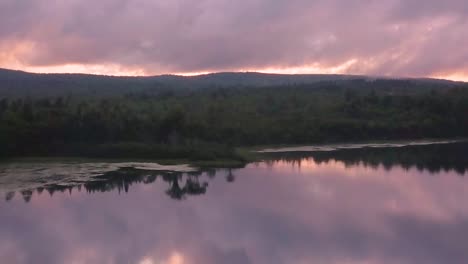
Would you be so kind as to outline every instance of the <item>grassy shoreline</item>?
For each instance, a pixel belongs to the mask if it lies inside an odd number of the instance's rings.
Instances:
[[[199,167],[238,167],[243,166],[249,161],[233,147],[222,144],[202,142],[198,142],[189,144],[160,144],[129,142],[105,144],[58,144],[51,146],[41,146],[39,151],[20,150],[10,155],[3,155],[2,160],[62,160],[105,161],[109,162],[116,161],[125,161],[132,160],[137,161],[156,162],[171,165],[184,163]]]
[[[86,152],[77,153],[69,152],[65,155],[53,155],[49,154],[41,155],[29,155],[10,157],[3,157],[0,161],[1,163],[12,162],[111,162],[127,162],[130,160],[134,162],[146,162],[157,163],[163,165],[173,165],[188,164],[194,167],[203,168],[240,168],[252,162],[263,160],[269,153],[260,153],[259,150],[302,147],[309,146],[315,146],[319,147],[356,144],[397,144],[425,142],[433,142],[436,144],[440,144],[445,141],[462,142],[468,141],[466,138],[449,138],[441,139],[428,138],[424,139],[414,139],[391,141],[381,140],[354,142],[329,143],[313,144],[291,145],[271,145],[233,148],[224,146],[218,148],[212,145],[208,148],[197,146],[196,152],[190,152],[194,150],[194,145],[189,148],[176,147],[180,152],[167,152],[159,151],[156,153],[136,151],[133,149],[128,149],[128,146],[142,146],[141,144],[125,145],[127,148],[119,150],[111,147],[112,152],[108,149],[104,152],[95,152],[86,154]],[[111,155],[104,155],[107,153],[111,153]]]
[[[137,159],[129,157],[129,158],[110,159],[108,158],[90,158],[77,156],[75,157],[57,157],[31,156],[29,157],[22,157],[8,158],[0,159],[0,163],[11,163],[20,162],[35,163],[33,162],[42,163],[52,162],[54,163],[59,162],[82,163],[105,162],[109,163],[132,162],[141,162],[156,163],[162,165],[178,165],[187,164],[193,167],[204,168],[242,168],[252,160],[247,161],[243,161],[231,159],[207,160],[172,159]]]

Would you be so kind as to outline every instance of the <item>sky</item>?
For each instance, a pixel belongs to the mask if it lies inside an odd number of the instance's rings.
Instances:
[[[359,74],[402,77],[435,77],[468,81],[468,0],[221,0],[13,0],[0,0],[0,67],[36,72],[74,72],[116,75],[192,74],[225,71],[255,71],[277,73],[330,73]]]

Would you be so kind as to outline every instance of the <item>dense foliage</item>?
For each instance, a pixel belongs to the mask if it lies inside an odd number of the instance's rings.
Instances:
[[[458,86],[450,88],[439,89],[423,84],[385,80],[349,80],[345,81],[325,81],[312,84],[299,84],[268,86],[209,87],[197,89],[168,89],[140,90],[116,96],[95,96],[6,97],[0,100],[0,154],[7,157],[33,155],[73,155],[119,157],[129,156],[159,158],[228,159],[236,156],[232,147],[275,144],[300,144],[345,141],[356,141],[380,139],[399,139],[437,137],[466,137],[468,133],[468,89]]]

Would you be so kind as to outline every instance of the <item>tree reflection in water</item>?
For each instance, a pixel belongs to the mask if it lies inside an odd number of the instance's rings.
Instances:
[[[375,168],[382,166],[388,171],[397,165],[407,170],[415,168],[421,171],[427,170],[431,173],[437,173],[441,171],[446,171],[453,170],[462,176],[468,171],[468,143],[455,143],[453,144],[447,144],[420,146],[410,146],[395,148],[374,148],[346,149],[334,151],[314,152],[303,152],[273,153],[265,154],[264,158],[266,163],[273,166],[277,161],[285,162],[300,166],[302,161],[311,159],[318,164],[333,161],[343,162],[347,166],[363,165],[368,167]]]
[[[41,194],[45,189],[52,197],[56,191],[63,193],[68,191],[70,194],[75,190],[79,192],[83,189],[88,193],[105,192],[116,190],[120,193],[123,192],[127,193],[133,184],[150,184],[155,182],[158,178],[168,184],[168,188],[165,193],[174,200],[183,200],[190,196],[196,196],[205,194],[209,185],[208,181],[200,179],[205,172],[209,181],[216,176],[217,170],[213,169],[208,169],[185,173],[180,172],[160,171],[149,171],[130,168],[125,168],[119,170],[106,173],[103,175],[95,177],[92,181],[83,184],[69,185],[48,185],[31,190],[30,189],[19,191],[25,202],[30,202],[34,193]],[[232,182],[235,177],[232,169],[226,169],[227,172],[226,177],[226,182]],[[8,192],[5,196],[5,201],[11,201],[15,196],[17,192]]]
[[[468,171],[468,143],[447,144],[426,146],[411,146],[396,148],[373,148],[351,149],[326,152],[300,152],[264,154],[264,162],[272,166],[279,162],[284,162],[300,166],[302,161],[312,161],[317,164],[326,163],[336,161],[341,162],[346,166],[364,165],[373,168],[381,166],[387,170],[392,169],[395,165],[405,169],[416,168],[421,171],[425,170],[431,173],[437,173],[441,171],[455,171],[462,176]],[[51,196],[56,192],[70,192],[84,190],[89,193],[102,192],[107,192],[115,190],[119,192],[128,192],[130,187],[134,184],[151,184],[159,178],[169,186],[165,193],[174,200],[182,200],[188,197],[206,194],[210,181],[218,174],[220,170],[208,169],[185,173],[165,171],[150,171],[128,168],[124,168],[94,177],[90,182],[65,185],[45,185],[35,189],[27,189],[19,191],[24,201],[29,203],[34,193],[41,194],[45,189]],[[227,182],[235,181],[234,169],[225,169],[224,175]],[[7,192],[4,200],[9,201],[15,197],[15,192]],[[202,180],[202,175],[207,175]]]

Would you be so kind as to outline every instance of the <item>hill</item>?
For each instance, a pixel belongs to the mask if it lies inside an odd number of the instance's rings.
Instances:
[[[38,74],[4,69],[0,69],[0,97],[4,98],[13,97],[39,97],[62,96],[86,96],[109,97],[141,92],[154,94],[163,91],[195,90],[202,88],[254,87],[307,85],[311,87],[338,86],[343,88],[361,86],[371,86],[375,88],[387,88],[404,90],[411,93],[421,90],[427,91],[433,89],[437,90],[458,87],[467,87],[466,83],[432,79],[396,79],[350,75],[335,75],[313,74],[294,75],[278,74],[268,74],[251,72],[241,73],[217,73],[194,76],[187,76],[167,75],[144,77],[125,77],[79,74]]]

